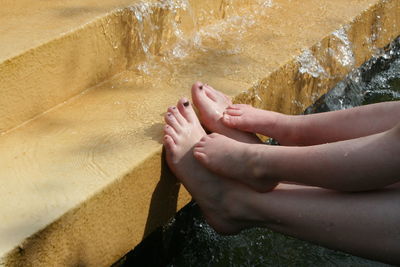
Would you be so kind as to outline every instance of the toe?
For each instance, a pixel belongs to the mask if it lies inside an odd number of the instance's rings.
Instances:
[[[222,118],[222,123],[227,126],[233,128],[237,127],[239,117],[237,116],[232,116],[226,113],[225,113]]]
[[[176,148],[176,145],[174,141],[171,136],[167,135],[165,135],[163,139],[163,143],[166,149],[169,154],[171,153],[175,153],[174,152]]]
[[[198,121],[197,117],[194,111],[192,106],[187,98],[184,98],[180,99],[177,105],[179,111],[184,118],[189,122],[193,122]]]
[[[227,107],[229,108],[225,109],[225,114],[227,114],[231,116],[239,116],[243,114],[243,111],[240,109]]]
[[[203,142],[199,142],[196,144],[195,145],[193,149],[193,152],[200,152],[204,153],[205,149],[204,151],[204,142],[202,143]]]
[[[202,90],[203,88],[203,83],[199,81],[195,82],[192,86],[192,91],[197,90]]]
[[[194,158],[200,162],[201,163],[205,165],[209,164],[208,163],[208,158],[206,154],[202,152],[198,151],[195,150],[193,153]]]
[[[211,136],[215,133],[211,133],[211,134],[203,136],[198,143],[198,145],[202,145],[204,146],[207,141],[210,140]]]
[[[181,126],[185,125],[186,121],[186,120],[182,115],[179,110],[176,106],[173,106],[168,108],[168,112],[170,112],[174,116],[177,121]]]
[[[216,102],[218,99],[218,94],[212,87],[208,85],[204,85],[203,88],[204,91],[207,97],[211,99],[212,101]]]
[[[223,135],[216,133],[212,133],[207,136],[209,139],[218,138]]]
[[[224,104],[226,103],[230,105],[232,104],[230,98],[223,93],[217,90],[216,90],[211,86],[207,84],[203,85],[206,87],[206,92],[207,94],[211,94],[210,98],[214,99],[214,101],[218,101],[218,99],[224,103]]]
[[[250,106],[246,104],[231,104],[227,107],[231,109],[242,109]]]
[[[173,140],[175,144],[178,144],[178,139],[179,141],[178,135],[175,130],[171,126],[167,125],[164,126],[164,131],[165,135],[167,135],[171,137],[172,137]]]
[[[197,82],[192,86],[192,90],[191,92],[193,101],[196,107],[200,109],[205,108],[215,101],[213,100],[209,97],[210,93],[210,90],[205,87],[202,83],[198,82]]]
[[[174,129],[177,133],[181,132],[181,126],[178,122],[174,115],[170,112],[167,112],[165,115],[164,119],[166,123]]]

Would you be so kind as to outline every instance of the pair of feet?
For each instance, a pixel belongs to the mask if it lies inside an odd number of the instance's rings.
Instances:
[[[260,140],[253,134],[233,128],[238,127],[246,128],[250,122],[246,117],[253,118],[258,111],[246,105],[233,105],[228,97],[205,84],[198,82],[192,86],[192,99],[199,112],[199,120],[190,103],[186,98],[180,99],[176,106],[170,107],[165,116],[164,138],[163,142],[166,149],[167,162],[174,173],[196,200],[203,212],[208,223],[218,232],[227,234],[235,233],[251,224],[251,216],[248,212],[246,197],[259,191],[269,191],[277,184],[263,182],[252,177],[246,179],[246,169],[251,167],[251,153],[254,148],[248,149],[248,144],[257,145],[261,144]],[[201,124],[214,134],[207,135]],[[241,165],[234,164],[241,161]],[[249,186],[256,190],[251,190]]]

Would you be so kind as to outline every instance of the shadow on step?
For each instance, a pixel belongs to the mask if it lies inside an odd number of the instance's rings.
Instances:
[[[165,225],[174,215],[176,212],[178,195],[179,191],[180,185],[176,178],[169,168],[166,162],[165,155],[165,150],[163,149],[161,160],[161,172],[160,179],[152,195],[148,216],[146,224],[143,238],[147,237],[148,235],[161,225]]]

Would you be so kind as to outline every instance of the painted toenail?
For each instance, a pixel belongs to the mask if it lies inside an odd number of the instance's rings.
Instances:
[[[201,91],[203,89],[203,85],[200,85],[199,88]]]
[[[190,106],[189,105],[189,101],[185,102],[182,104],[186,107]]]
[[[175,107],[171,108],[175,110],[177,108]]]
[[[167,116],[171,116],[172,114],[171,113],[167,113]]]

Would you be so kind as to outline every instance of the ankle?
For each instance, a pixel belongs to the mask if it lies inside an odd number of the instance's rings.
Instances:
[[[204,213],[205,219],[216,232],[222,235],[230,235],[239,233],[242,230],[251,226],[247,222],[249,214],[245,214],[247,213],[245,200],[249,197],[244,197],[245,194],[241,191],[235,190],[230,190],[225,192],[216,206],[213,205],[214,213]]]
[[[301,131],[299,126],[301,125],[300,120],[302,119],[298,116],[294,115],[290,115],[280,114],[279,121],[277,124],[276,128],[277,136],[276,138],[278,142],[282,145],[297,145],[302,140],[299,140]]]
[[[268,160],[269,155],[268,150],[268,146],[264,144],[250,144],[245,146],[243,158],[248,159],[245,165],[248,170],[250,174],[251,179],[255,180],[256,182],[260,182],[263,180],[267,179],[270,175]]]
[[[224,214],[226,219],[232,223],[237,225],[241,225],[243,228],[243,223],[244,223],[252,219],[252,214],[249,210],[250,205],[249,201],[253,196],[251,195],[257,194],[256,192],[251,190],[246,187],[242,187],[242,190],[238,191],[239,190],[233,190],[226,194],[225,199],[226,200],[225,205]]]

